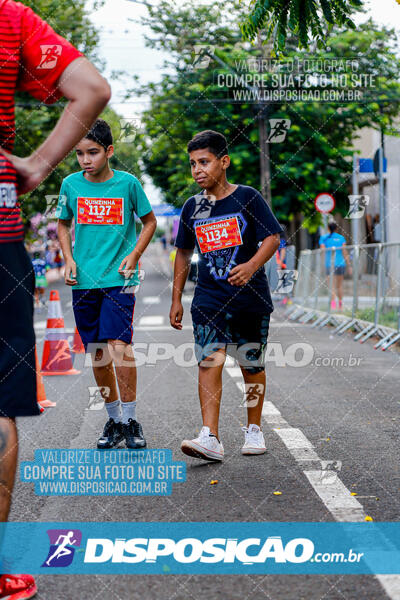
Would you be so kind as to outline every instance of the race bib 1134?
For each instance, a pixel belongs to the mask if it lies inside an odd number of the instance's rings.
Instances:
[[[104,198],[82,197],[77,197],[77,224],[123,225],[124,219],[124,215],[123,211],[124,205],[124,198]]]
[[[242,239],[237,216],[224,219],[216,220],[201,224],[195,225],[195,232],[199,247],[202,254],[242,244]]]

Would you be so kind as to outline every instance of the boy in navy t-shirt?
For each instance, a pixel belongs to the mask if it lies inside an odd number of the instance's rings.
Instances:
[[[221,461],[225,452],[218,435],[219,410],[222,391],[222,371],[227,352],[238,360],[244,378],[248,423],[245,429],[245,443],[242,449],[242,454],[261,454],[266,451],[264,439],[260,426],[265,387],[264,354],[268,334],[270,314],[273,306],[263,265],[273,256],[279,245],[279,235],[282,229],[259,192],[249,186],[232,184],[227,181],[226,171],[230,164],[225,137],[219,133],[208,130],[195,135],[188,145],[192,175],[203,191],[188,199],[183,208],[176,240],[177,252],[175,262],[170,323],[176,329],[182,329],[183,308],[181,298],[190,267],[191,256],[196,246],[199,256],[198,277],[191,309],[194,330],[196,357],[199,365],[199,392],[203,424],[199,437],[192,440],[183,440],[181,448],[185,454],[208,460]]]

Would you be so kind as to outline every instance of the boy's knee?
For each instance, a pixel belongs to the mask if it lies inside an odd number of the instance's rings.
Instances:
[[[130,363],[134,362],[133,350],[131,345],[121,340],[108,340],[108,345],[110,354],[116,366],[126,366],[126,363]]]

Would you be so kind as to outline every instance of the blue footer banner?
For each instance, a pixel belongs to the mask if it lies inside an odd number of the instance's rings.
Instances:
[[[2,540],[2,573],[60,574],[261,574],[266,573],[289,574],[400,574],[400,523],[343,523],[217,522],[76,522],[23,523],[0,524]]]

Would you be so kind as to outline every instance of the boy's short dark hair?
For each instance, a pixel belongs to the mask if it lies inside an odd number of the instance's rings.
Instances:
[[[224,135],[212,130],[206,130],[196,134],[188,144],[187,149],[188,153],[189,153],[195,150],[203,149],[207,149],[218,158],[228,154],[227,141]]]
[[[85,136],[85,138],[94,141],[102,146],[106,151],[109,146],[113,144],[113,138],[112,134],[111,129],[108,123],[102,119],[97,119],[91,128]]]

